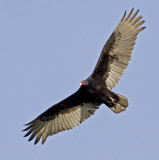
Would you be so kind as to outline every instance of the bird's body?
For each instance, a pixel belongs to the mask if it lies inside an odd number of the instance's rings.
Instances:
[[[127,16],[125,12],[120,22],[104,46],[96,66],[92,74],[85,80],[80,83],[81,87],[73,94],[67,98],[58,103],[54,105],[44,112],[31,122],[27,124],[28,126],[24,131],[28,131],[25,136],[29,136],[31,134],[29,141],[33,139],[36,135],[35,144],[40,140],[42,136],[42,145],[48,136],[55,134],[62,131],[71,129],[84,121],[93,114],[98,109],[101,104],[106,104],[114,113],[119,113],[125,110],[128,105],[128,101],[126,97],[122,96],[111,91],[111,89],[115,87],[124,71],[126,68],[131,57],[131,55],[138,33],[142,31],[146,27],[140,27],[144,22],[144,20],[139,21],[143,16],[136,17],[139,10],[137,10],[132,16],[133,8]]]

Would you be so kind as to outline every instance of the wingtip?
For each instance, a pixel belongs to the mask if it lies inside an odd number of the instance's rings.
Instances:
[[[22,137],[27,137],[29,135],[26,134]]]
[[[33,138],[30,137],[28,140],[29,143]]]
[[[46,139],[42,139],[42,145],[45,143]]]
[[[31,124],[32,122],[33,121],[30,122],[23,125],[26,126],[27,126]]]
[[[42,140],[41,144],[44,145],[45,141]]]
[[[129,19],[133,12],[134,8],[132,8],[128,14],[127,13],[126,18],[125,16],[123,21],[125,22]]]
[[[136,14],[137,15],[139,13],[140,9],[137,9]]]
[[[133,7],[130,12],[133,12],[134,11],[134,7]]]
[[[147,27],[145,26],[141,28],[143,29],[141,30],[143,30]]]

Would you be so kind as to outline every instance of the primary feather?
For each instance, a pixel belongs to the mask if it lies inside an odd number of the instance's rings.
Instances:
[[[104,46],[94,71],[92,75],[94,77],[98,77],[98,79],[100,79],[102,83],[106,85],[110,90],[115,87],[124,71],[126,68],[130,60],[132,51],[135,44],[135,41],[139,32],[143,30],[146,27],[139,27],[145,22],[143,21],[138,21],[143,17],[141,16],[135,18],[139,11],[138,9],[133,15],[132,13],[134,9],[133,8],[127,16],[126,15],[126,11],[124,14],[120,22]]]

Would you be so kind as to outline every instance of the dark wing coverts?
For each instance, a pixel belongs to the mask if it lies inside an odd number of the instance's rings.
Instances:
[[[23,131],[28,131],[25,137],[31,135],[29,139],[29,141],[33,139],[36,135],[35,143],[36,145],[42,136],[42,144],[43,144],[48,136],[51,135],[55,134],[62,131],[71,129],[78,125],[84,121],[89,117],[94,114],[95,110],[97,109],[100,104],[95,104],[97,103],[92,102],[93,97],[88,98],[90,97],[85,93],[84,94],[81,88],[78,91],[69,97],[48,109],[34,120],[27,124],[25,124],[29,126]]]
[[[127,66],[129,61],[130,61],[131,55],[138,33],[144,29],[146,27],[139,27],[146,21],[142,20],[142,16],[137,16],[139,17],[135,18],[138,13],[138,9],[132,16],[133,8],[127,16],[126,15],[126,11],[124,14],[120,22],[108,40],[103,49],[92,76],[97,78],[107,86],[110,90],[115,87]]]

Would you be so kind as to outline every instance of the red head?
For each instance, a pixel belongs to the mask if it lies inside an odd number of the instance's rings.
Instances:
[[[86,80],[82,80],[84,81],[81,81],[80,85],[82,86],[83,84],[84,86],[88,85],[88,82]]]

